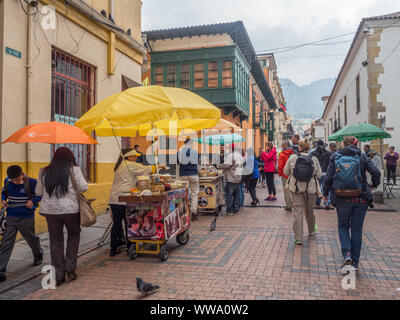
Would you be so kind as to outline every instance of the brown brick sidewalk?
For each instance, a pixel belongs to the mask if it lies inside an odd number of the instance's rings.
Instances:
[[[396,212],[369,212],[365,220],[362,252],[355,290],[343,290],[341,286],[342,276],[339,269],[342,262],[336,224],[336,211],[317,210],[316,215],[319,233],[314,237],[308,237],[305,233],[303,246],[294,246],[291,225],[291,213],[279,208],[268,208],[264,207],[252,208],[247,207],[236,216],[222,216],[218,218],[216,231],[208,232],[213,216],[204,216],[192,224],[189,243],[185,246],[179,247],[173,239],[169,245],[170,249],[169,259],[163,263],[155,256],[141,256],[135,261],[130,260],[125,253],[112,258],[108,258],[108,248],[100,249],[88,259],[87,264],[78,270],[79,280],[66,284],[55,290],[39,290],[27,296],[26,299],[138,299],[135,277],[140,276],[145,280],[160,285],[160,290],[146,299],[343,299],[400,299],[400,214]],[[266,189],[257,189],[263,206],[272,204],[264,201]],[[283,205],[280,185],[277,185],[279,201],[273,205]],[[248,193],[245,204],[250,202]]]

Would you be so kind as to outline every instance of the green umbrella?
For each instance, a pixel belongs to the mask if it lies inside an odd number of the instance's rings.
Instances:
[[[238,134],[216,134],[218,135],[213,135],[202,138],[195,138],[194,140],[201,144],[214,145],[224,145],[231,144],[237,142],[241,142],[245,140],[245,138]]]
[[[378,139],[391,138],[391,135],[386,132],[378,127],[371,124],[360,123],[354,125],[348,126],[340,130],[329,137],[329,141],[342,141],[344,137],[349,136],[354,136],[360,141],[364,142]]]

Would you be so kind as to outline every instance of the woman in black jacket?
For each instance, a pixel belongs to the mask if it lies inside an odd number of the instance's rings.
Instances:
[[[326,173],[332,153],[326,150],[325,147],[325,143],[321,139],[316,142],[316,148],[312,153],[311,151],[311,156],[313,156],[317,158],[321,167],[322,171],[322,175],[319,181],[321,189],[322,190],[323,189],[325,177]],[[316,203],[318,207],[322,204],[321,203],[322,198],[317,198]]]

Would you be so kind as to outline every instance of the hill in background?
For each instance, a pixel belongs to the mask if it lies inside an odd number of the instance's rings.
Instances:
[[[280,81],[286,102],[287,111],[293,118],[304,119],[312,119],[321,118],[323,111],[323,104],[321,97],[330,95],[335,82],[334,78],[315,81],[307,85],[299,86],[289,79],[282,78]]]

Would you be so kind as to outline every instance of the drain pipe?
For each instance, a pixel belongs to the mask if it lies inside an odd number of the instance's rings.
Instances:
[[[34,6],[34,4],[28,3],[27,8],[27,37],[26,70],[26,125],[29,125],[31,122],[31,94],[32,72],[32,67],[31,44],[31,15],[30,17],[31,10],[31,6]],[[29,177],[33,175],[32,168],[30,163],[31,157],[31,146],[27,142],[26,147],[26,173]]]
[[[110,12],[111,16],[115,19],[114,12],[115,14],[114,5],[114,0],[110,0],[109,7],[110,5]]]

